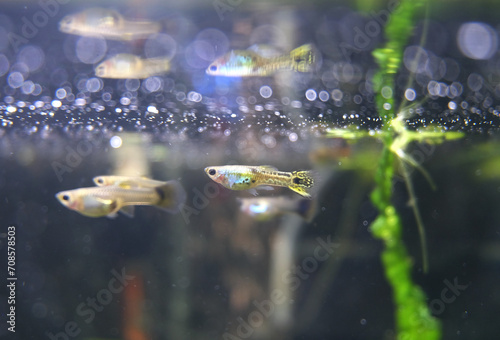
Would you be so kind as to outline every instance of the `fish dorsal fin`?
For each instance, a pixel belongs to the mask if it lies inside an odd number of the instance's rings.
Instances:
[[[272,171],[278,171],[278,170],[275,166],[269,165],[264,165],[260,166],[263,170]]]
[[[246,50],[251,51],[262,57],[267,58],[271,58],[278,57],[284,54],[284,53],[274,46],[262,44],[254,44]]]

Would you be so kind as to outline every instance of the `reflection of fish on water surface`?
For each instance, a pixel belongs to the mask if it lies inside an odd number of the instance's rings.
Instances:
[[[316,212],[316,200],[312,200],[303,198],[292,198],[285,196],[281,196],[277,197],[266,197],[244,198],[240,198],[237,200],[241,203],[240,210],[258,221],[267,221],[283,215],[287,213],[297,214],[307,221],[311,221]]]
[[[124,54],[118,54],[100,63],[95,69],[95,75],[101,78],[124,79],[142,79],[167,72],[170,68],[170,64],[169,59],[161,57],[144,59],[134,55],[122,53]]]
[[[311,198],[311,191],[315,185],[314,172],[310,171],[299,171],[287,172],[279,171],[275,167],[269,166],[254,166],[233,165],[229,166],[214,166],[205,168],[205,171],[211,179],[229,189],[234,190],[245,190],[254,188],[260,186],[270,186],[287,187],[304,197]]]
[[[83,215],[91,217],[104,217],[102,216],[114,217],[117,212],[121,212],[130,217],[134,214],[133,206],[138,205],[148,205],[156,207],[171,213],[177,213],[185,202],[186,194],[179,182],[175,181],[168,181],[163,185],[152,188],[124,188],[113,185],[109,186],[81,188],[57,193],[56,198],[65,206],[70,209],[78,212]]]
[[[234,50],[216,59],[206,70],[206,74],[217,76],[239,77],[250,76],[269,76],[280,70],[293,70],[299,72],[309,72],[313,71],[314,66],[316,59],[315,50],[312,44],[305,44],[293,50],[288,54],[277,56],[266,56],[253,47],[246,50]]]
[[[108,39],[121,40],[129,40],[146,38],[150,35],[157,33],[162,29],[159,23],[148,21],[134,21],[124,19],[122,15],[113,10],[101,8],[91,8],[75,14],[65,16],[59,23],[59,30],[64,33],[93,37],[97,36],[101,36]]]

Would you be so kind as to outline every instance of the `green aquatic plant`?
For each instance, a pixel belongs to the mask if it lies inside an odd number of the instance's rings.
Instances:
[[[392,201],[392,188],[396,163],[401,162],[404,177],[410,197],[410,201],[420,233],[424,273],[427,272],[427,263],[425,233],[421,217],[417,205],[412,183],[409,176],[408,166],[412,166],[421,171],[434,189],[434,185],[431,178],[419,163],[412,158],[406,151],[410,143],[421,142],[435,144],[462,137],[462,133],[434,127],[412,131],[408,130],[405,123],[410,111],[402,105],[396,111],[395,88],[395,76],[400,67],[405,46],[413,30],[415,14],[425,5],[426,0],[402,0],[391,16],[385,28],[386,44],[372,53],[380,69],[373,77],[373,85],[376,96],[376,106],[381,118],[382,124],[380,129],[375,131],[364,131],[356,129],[333,129],[328,131],[328,136],[349,139],[358,139],[367,137],[376,138],[383,142],[383,146],[375,176],[375,187],[370,197],[379,213],[371,225],[370,230],[374,237],[383,241],[384,249],[381,256],[386,277],[393,290],[396,322],[397,339],[414,340],[421,339],[432,340],[441,338],[441,327],[439,321],[432,316],[426,302],[426,297],[422,289],[412,281],[412,261],[402,240],[402,221]]]

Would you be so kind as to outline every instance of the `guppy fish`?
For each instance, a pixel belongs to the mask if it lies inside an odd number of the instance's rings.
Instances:
[[[144,59],[131,54],[118,54],[100,63],[95,69],[95,75],[101,78],[124,79],[142,79],[167,72],[170,68],[170,61],[166,58],[154,58]]]
[[[125,19],[117,12],[113,10],[101,8],[91,8],[78,13],[66,16],[59,22],[59,30],[64,33],[93,37],[100,36],[108,39],[119,40],[129,40],[146,38],[150,35],[157,33],[161,30],[161,24],[148,21],[130,21]]]
[[[303,171],[283,172],[271,166],[254,166],[233,165],[229,166],[212,166],[204,169],[208,176],[214,181],[231,190],[244,190],[254,188],[258,186],[272,186],[287,187],[304,197],[308,198],[312,197],[310,192],[314,185],[314,173],[311,171]]]
[[[104,217],[102,216],[114,217],[119,211],[131,217],[133,216],[133,210],[131,206],[140,205],[148,205],[157,207],[171,213],[178,213],[185,200],[186,195],[184,190],[177,181],[171,181],[166,184],[153,188],[143,188],[127,189],[115,186],[95,187],[80,188],[75,190],[63,191],[56,194],[56,198],[65,206],[70,209],[78,212],[83,215],[91,217]]]
[[[170,183],[175,181],[170,181],[168,182],[155,180],[144,177],[122,176],[108,175],[110,176],[97,176],[93,178],[94,183],[98,186],[116,186],[127,189],[132,188],[153,188]]]
[[[280,70],[292,70],[300,72],[311,72],[313,68],[316,59],[314,49],[312,44],[305,44],[293,50],[288,54],[274,57],[267,57],[260,54],[253,50],[234,50],[216,59],[206,70],[206,74],[217,76],[237,77],[254,76],[269,76]]]
[[[311,200],[303,198],[292,198],[285,196],[280,196],[278,197],[267,197],[245,198],[239,198],[240,204],[241,202],[240,210],[251,217],[258,221],[267,221],[287,213],[297,214],[298,215],[308,222],[312,220],[316,212],[316,200]]]

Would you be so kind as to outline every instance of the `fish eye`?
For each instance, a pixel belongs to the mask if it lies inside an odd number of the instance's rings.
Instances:
[[[212,176],[216,174],[216,170],[215,169],[211,169],[207,172],[210,173],[208,174]]]
[[[62,198],[64,201],[69,201],[70,199],[69,195],[63,195]]]
[[[213,65],[212,66],[211,65],[209,69],[211,70],[209,71],[217,71],[217,66]]]
[[[97,181],[98,184],[103,184],[104,182],[104,180],[100,178],[98,178]]]

